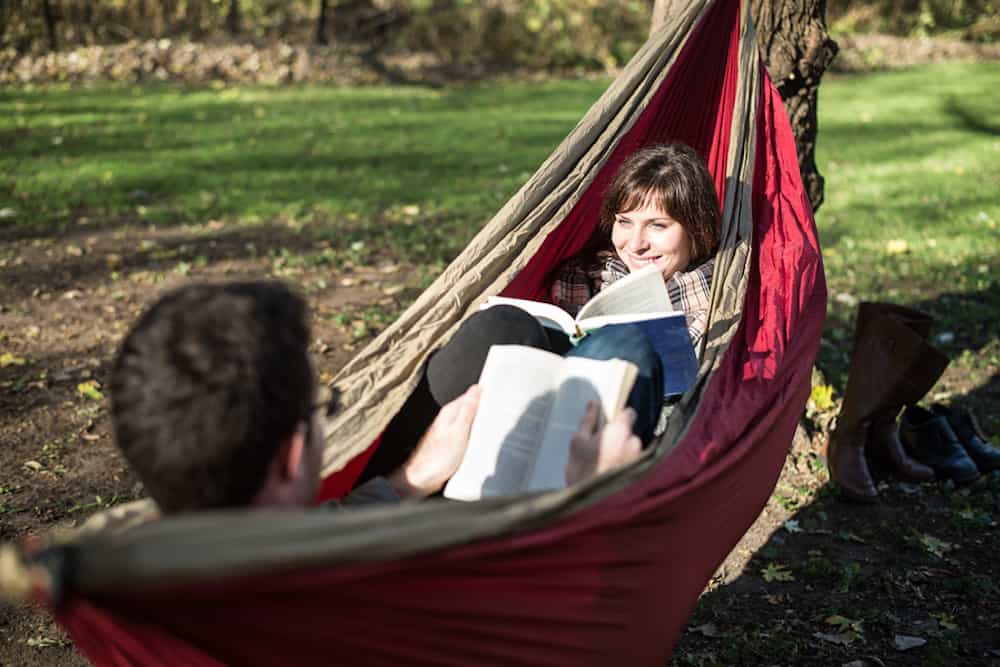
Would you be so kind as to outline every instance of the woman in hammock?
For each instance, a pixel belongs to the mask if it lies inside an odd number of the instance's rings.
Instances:
[[[703,159],[692,148],[681,144],[664,144],[641,149],[624,162],[604,196],[598,227],[583,251],[557,268],[550,294],[553,302],[574,315],[587,300],[616,280],[651,263],[661,268],[673,309],[685,311],[690,336],[697,351],[705,332],[713,259],[720,235],[720,212],[714,184]],[[661,360],[637,327],[618,327],[593,333],[574,348],[564,334],[542,327],[534,317],[513,306],[496,306],[470,316],[446,345],[431,355],[416,389],[385,430],[380,443],[361,476],[360,483],[399,467],[410,455],[420,435],[426,431],[440,407],[452,401],[477,382],[491,345],[519,344],[595,359],[621,358],[633,362],[640,371],[626,404],[637,412],[633,430],[645,446],[653,439],[663,403]]]
[[[696,351],[700,349],[706,326],[714,257],[719,240],[721,225],[720,207],[712,178],[703,159],[694,149],[682,144],[660,144],[639,150],[623,163],[604,196],[597,229],[583,251],[557,268],[550,292],[551,301],[573,315],[595,294],[632,271],[652,263],[662,271],[673,309],[685,312],[692,342]]]

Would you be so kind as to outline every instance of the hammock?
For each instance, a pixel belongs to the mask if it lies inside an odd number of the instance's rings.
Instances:
[[[159,521],[119,534],[98,534],[45,550],[29,564],[0,563],[0,583],[9,590],[18,586],[49,607],[83,653],[99,665],[344,664],[389,665],[663,665],[708,579],[758,515],[773,489],[805,403],[825,312],[826,291],[815,227],[799,176],[793,135],[779,97],[758,59],[747,1],[676,0],[671,22],[648,42],[558,149],[409,310],[346,367],[336,381],[349,408],[329,425],[323,494],[335,497],[351,487],[377,444],[377,436],[413,389],[420,365],[490,293],[541,298],[550,269],[581,248],[595,225],[601,192],[620,162],[639,146],[681,139],[705,154],[724,206],[723,228],[699,380],[674,409],[665,434],[634,464],[562,491],[468,503],[438,501],[337,512],[219,512]]]

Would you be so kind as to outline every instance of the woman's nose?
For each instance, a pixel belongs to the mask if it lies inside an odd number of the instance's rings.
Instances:
[[[630,251],[637,252],[644,251],[648,247],[645,239],[645,235],[639,230],[634,230],[630,237],[628,244],[628,248]]]

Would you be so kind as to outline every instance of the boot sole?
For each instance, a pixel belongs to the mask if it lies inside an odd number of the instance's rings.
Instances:
[[[952,480],[957,486],[963,486],[968,485],[976,481],[981,477],[981,473],[977,472],[976,474],[968,477],[962,478],[948,477],[938,478],[942,481]]]
[[[866,495],[858,494],[835,482],[834,482],[842,498],[856,504],[865,505],[871,505],[878,504],[880,499],[878,495]]]

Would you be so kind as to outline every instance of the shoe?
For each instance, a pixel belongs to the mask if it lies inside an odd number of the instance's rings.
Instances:
[[[950,408],[941,404],[933,404],[931,408],[931,412],[946,419],[964,449],[982,473],[987,473],[1000,469],[1000,451],[989,444],[986,437],[975,418],[968,410],[962,409]]]
[[[892,304],[866,302],[859,305],[847,384],[837,424],[827,443],[827,461],[831,479],[850,500],[867,503],[877,502],[878,496],[866,456],[886,466],[890,472],[909,480],[930,480],[932,471],[911,459],[894,434],[895,417],[904,405],[915,403],[933,386],[948,364],[948,358],[926,341],[932,320],[928,314]]]
[[[899,430],[895,415],[896,409],[875,416],[869,424],[866,451],[873,474],[877,478],[882,478],[878,471],[889,472],[902,481],[910,483],[932,482],[936,476],[933,469],[917,461],[908,455],[899,438]]]
[[[918,406],[909,406],[903,413],[900,425],[900,437],[908,452],[915,458],[933,468],[939,480],[951,480],[957,484],[967,484],[980,477],[980,472],[973,460],[968,455],[946,419]]]

